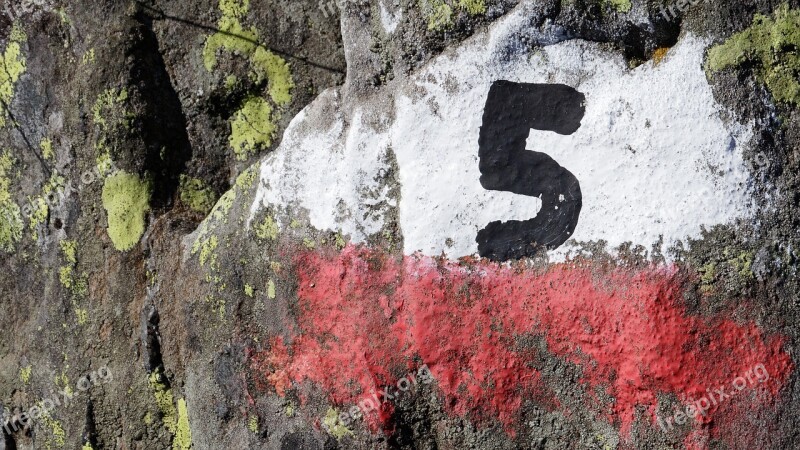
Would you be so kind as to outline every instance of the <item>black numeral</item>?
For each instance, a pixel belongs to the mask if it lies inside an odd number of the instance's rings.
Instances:
[[[534,255],[540,248],[555,249],[569,239],[576,227],[582,205],[581,189],[575,176],[545,153],[526,150],[526,142],[531,129],[549,131],[568,136],[579,128],[585,112],[585,95],[568,86],[559,84],[533,84],[497,81],[491,86],[484,110],[479,140],[480,178],[481,185],[488,190],[504,191],[542,198],[542,208],[536,217],[525,221],[492,222],[478,232],[477,241],[480,255],[499,262]]]

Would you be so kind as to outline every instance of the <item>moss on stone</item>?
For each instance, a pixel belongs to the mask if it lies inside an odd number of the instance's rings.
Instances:
[[[760,82],[764,83],[775,99],[780,102],[795,104],[800,104],[800,55],[797,50],[800,46],[800,10],[790,9],[788,4],[783,4],[776,9],[772,17],[757,14],[749,28],[732,36],[722,44],[714,47],[708,52],[707,67],[710,71],[718,71],[748,63],[755,64],[757,77]]]
[[[192,445],[192,439],[187,406],[185,399],[181,398],[178,402],[177,409],[177,423],[173,443],[173,450],[189,450]]]
[[[121,171],[108,177],[104,185],[102,194],[103,204],[108,216],[108,234],[117,250],[126,251],[134,247],[138,242],[145,230],[145,214],[149,209],[149,202],[151,191],[150,183],[142,180],[136,175]]]
[[[231,134],[229,142],[234,151],[237,160],[244,161],[259,150],[270,146],[276,127],[272,120],[272,109],[267,101],[259,97],[250,97],[234,115],[231,124]]]
[[[206,215],[213,207],[216,201],[216,196],[213,190],[206,185],[201,179],[190,177],[185,175],[181,175],[179,189],[181,202],[193,210]]]
[[[22,45],[27,41],[27,37],[19,23],[14,23],[8,42],[5,49],[0,57],[0,92],[0,112],[0,127],[5,126],[9,111],[5,111],[5,107],[11,104],[16,84],[20,77],[26,70],[26,59],[22,52]]]

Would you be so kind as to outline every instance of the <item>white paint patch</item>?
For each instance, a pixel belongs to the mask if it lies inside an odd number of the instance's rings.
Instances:
[[[394,13],[390,12],[384,4],[386,0],[379,2],[380,14],[382,25],[387,34],[393,33],[399,24],[402,18],[402,11],[400,10]]]
[[[380,172],[388,167],[384,155],[391,146],[400,168],[401,200],[398,213],[407,255],[418,250],[431,256],[444,253],[453,258],[477,253],[476,232],[494,220],[527,220],[537,215],[540,199],[483,189],[479,183],[478,140],[483,108],[491,84],[498,79],[532,83],[564,83],[586,94],[586,113],[580,129],[570,137],[532,130],[527,148],[547,153],[578,178],[583,194],[583,208],[573,239],[580,241],[607,240],[610,249],[628,241],[649,248],[663,236],[665,246],[699,234],[702,228],[752,215],[742,150],[752,134],[750,127],[737,124],[728,127],[722,120],[701,66],[707,41],[687,34],[658,66],[648,63],[630,71],[622,57],[590,42],[572,41],[551,45],[532,55],[512,50],[519,38],[515,34],[528,28],[524,4],[485,33],[440,56],[410,79],[394,81],[379,95],[349,112],[335,100],[338,90],[325,93],[292,122],[279,149],[263,161],[259,192],[253,211],[265,203],[283,207],[298,206],[307,210],[313,227],[342,231],[357,242],[380,230],[387,211],[386,188],[378,182]],[[394,104],[394,121],[372,128],[363,119],[383,117],[386,104]],[[569,248],[568,243],[553,254],[559,260]],[[320,126],[317,122],[332,121],[330,125]]]

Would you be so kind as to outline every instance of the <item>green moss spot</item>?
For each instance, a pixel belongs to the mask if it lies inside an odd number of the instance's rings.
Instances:
[[[127,251],[135,246],[145,231],[145,214],[149,209],[149,203],[151,188],[149,183],[140,179],[137,175],[121,171],[107,178],[102,193],[103,204],[108,216],[108,233],[116,249],[122,251]]]
[[[255,233],[257,237],[264,240],[268,239],[271,240],[275,240],[278,235],[278,226],[274,219],[270,216],[266,216],[262,222],[255,227]]]
[[[16,84],[20,77],[26,70],[26,60],[22,52],[22,45],[27,41],[27,37],[20,24],[16,23],[13,26],[8,43],[4,51],[0,57],[0,86],[0,105],[10,105],[12,100]],[[0,106],[0,127],[5,126],[8,113],[4,106]]]
[[[787,3],[776,8],[772,18],[760,14],[756,15],[750,27],[743,31],[732,36],[723,44],[713,47],[708,53],[707,68],[711,71],[718,71],[748,63],[754,64],[758,80],[764,83],[777,101],[794,104],[800,104],[800,55],[797,50],[800,46],[800,10],[790,9]]]
[[[193,210],[206,215],[213,207],[216,201],[216,196],[213,190],[205,185],[203,181],[197,178],[189,177],[185,175],[181,175],[179,188],[181,201],[186,205]]]
[[[276,126],[272,121],[272,109],[267,101],[259,97],[250,97],[234,115],[231,124],[231,134],[229,142],[235,153],[237,160],[243,161],[261,149],[271,146],[273,136],[276,130]]]
[[[323,421],[323,424],[330,434],[337,438],[339,440],[348,434],[352,436],[354,435],[352,431],[342,424],[339,419],[339,412],[333,408],[329,408]]]
[[[189,450],[192,445],[192,439],[187,407],[185,399],[179,399],[177,409],[178,417],[175,435],[173,441],[173,450]]]

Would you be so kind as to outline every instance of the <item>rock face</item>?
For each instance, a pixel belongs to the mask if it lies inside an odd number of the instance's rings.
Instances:
[[[0,4],[0,302],[0,404],[3,414],[0,448],[180,449],[467,448],[475,449],[646,448],[796,449],[798,301],[798,209],[800,66],[800,10],[764,1],[726,3],[622,0],[524,1],[491,0],[261,1],[240,0],[77,2],[23,0]]]

